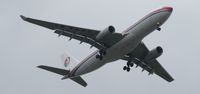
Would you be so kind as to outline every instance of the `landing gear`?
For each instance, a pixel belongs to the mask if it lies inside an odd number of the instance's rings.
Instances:
[[[135,66],[137,68],[139,65],[142,69],[142,72],[146,70],[148,72],[150,73],[147,75],[152,75],[154,72],[155,74],[155,72],[154,68],[148,65],[148,62],[140,61],[140,60],[136,58],[135,60],[134,57],[129,57],[128,61],[124,67],[123,66],[123,70],[129,72],[131,67]]]
[[[161,28],[159,27],[156,29],[159,31],[161,31]]]
[[[97,59],[102,60],[103,58],[103,56],[98,54],[96,56]]]
[[[130,61],[128,61],[127,64],[127,66],[125,66],[124,65],[123,70],[126,70],[128,73],[130,71],[130,67],[134,67],[132,66],[135,64]]]
[[[133,67],[134,63],[128,61],[127,64],[128,68],[129,66],[132,67]]]
[[[157,22],[157,29],[155,30],[161,31],[160,24],[160,22]]]
[[[104,50],[100,50],[99,53],[105,56],[106,55],[106,51]]]
[[[123,70],[126,70],[128,73],[130,71],[130,67],[125,66],[124,65]]]
[[[124,65],[123,70],[126,70],[128,68],[125,66]]]
[[[106,50],[101,50],[98,52],[100,53],[96,55],[96,58],[100,60],[102,60],[104,58],[102,57],[106,55]]]

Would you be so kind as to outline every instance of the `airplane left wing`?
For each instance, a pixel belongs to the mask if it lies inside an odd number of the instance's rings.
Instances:
[[[127,55],[122,58],[124,60],[129,61],[130,59],[137,65],[135,66],[139,66],[143,68],[143,70],[145,70],[149,72],[149,74],[155,73],[156,74],[167,81],[170,82],[174,80],[171,76],[162,66],[156,59],[154,59],[150,61],[145,61],[143,60],[146,55],[150,52],[148,48],[146,47],[144,43],[141,42],[136,48],[136,49]]]
[[[76,39],[80,41],[81,43],[84,42],[90,44],[90,45],[95,47],[99,49],[107,48],[110,47],[116,43],[124,37],[122,35],[118,33],[114,33],[110,35],[103,39],[104,40],[98,41],[96,40],[96,36],[99,34],[100,30],[96,30],[83,28],[72,26],[66,25],[55,23],[39,20],[31,18],[26,17],[21,15],[21,18],[25,21],[38,25],[39,25],[46,28],[53,30],[55,30],[54,34],[55,33],[59,35],[59,36],[62,35],[69,37],[71,38],[69,39]]]

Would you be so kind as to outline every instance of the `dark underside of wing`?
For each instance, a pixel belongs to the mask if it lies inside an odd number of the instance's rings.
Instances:
[[[67,25],[60,24],[51,22],[44,21],[36,19],[26,17],[21,15],[21,18],[25,21],[30,22],[30,23],[38,25],[55,31],[53,32],[59,35],[59,36],[63,35],[64,36],[70,37],[70,39],[74,39],[78,40],[82,43],[83,42],[90,44],[90,45],[95,47],[99,49],[108,48],[110,47],[122,39],[124,37],[121,34],[117,33],[110,34],[110,35],[104,38],[100,41],[98,41],[96,40],[96,36],[102,31],[100,30],[96,30],[84,28],[78,27]]]
[[[162,66],[156,59],[154,59],[150,61],[145,61],[143,60],[146,55],[150,52],[147,47],[146,47],[144,43],[140,43],[136,49],[123,58],[122,59],[127,61],[131,59],[129,58],[132,58],[132,61],[139,66],[142,67],[142,68],[150,73],[154,73],[156,74],[167,81],[170,82],[174,80],[171,76]]]

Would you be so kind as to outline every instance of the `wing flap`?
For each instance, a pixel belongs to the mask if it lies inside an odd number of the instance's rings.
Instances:
[[[104,45],[100,44],[101,43],[96,42],[92,39],[91,38],[80,35],[67,32],[59,30],[55,30],[57,31],[53,32],[58,34],[62,33],[62,35],[72,38],[78,40],[80,40],[80,43],[83,42],[90,44],[95,47],[99,49],[104,48],[105,48]]]

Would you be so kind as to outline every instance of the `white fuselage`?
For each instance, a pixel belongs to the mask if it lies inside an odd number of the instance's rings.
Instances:
[[[114,45],[106,50],[106,54],[107,53],[103,58],[102,60],[97,59],[96,56],[98,54],[99,50],[96,51],[90,55],[81,62],[72,70],[68,76],[69,77],[74,77],[82,75],[88,73],[97,69],[101,67],[105,64],[110,62],[115,61],[124,57],[124,55],[125,55],[133,51],[142,40],[145,36],[152,32],[159,27],[166,21],[170,15],[172,11],[172,8],[168,7],[164,7],[162,8],[157,10],[150,13],[146,16],[133,25],[123,32],[122,31],[122,36],[123,34],[124,38]],[[159,26],[158,25],[159,23]]]

